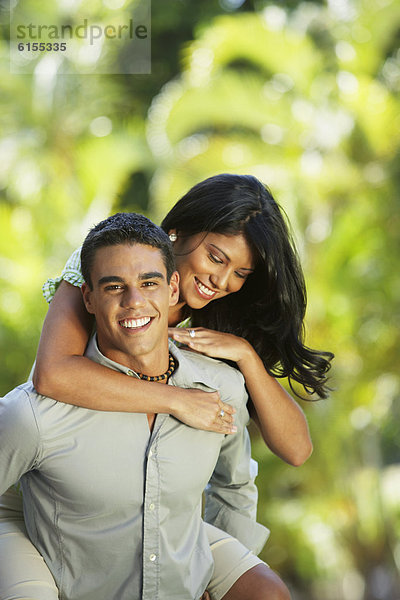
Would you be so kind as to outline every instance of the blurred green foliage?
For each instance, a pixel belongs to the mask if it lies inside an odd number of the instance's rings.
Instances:
[[[395,600],[400,588],[400,476],[399,331],[400,261],[399,234],[400,52],[399,48],[400,8],[394,0],[366,0],[292,3],[255,2],[152,0],[153,73],[149,76],[9,75],[6,38],[1,43],[0,184],[0,301],[1,393],[24,381],[32,363],[46,307],[39,290],[44,279],[59,272],[70,251],[78,245],[92,224],[118,208],[143,211],[158,222],[177,198],[196,182],[216,172],[252,173],[268,184],[290,218],[304,266],[308,287],[307,339],[310,346],[335,351],[331,399],[305,406],[315,446],[313,457],[300,469],[287,466],[269,453],[254,431],[254,453],[260,463],[259,490],[259,518],[273,530],[263,556],[288,582],[296,600]]]

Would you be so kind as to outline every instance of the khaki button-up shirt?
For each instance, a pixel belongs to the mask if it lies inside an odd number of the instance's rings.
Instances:
[[[60,600],[187,600],[200,598],[212,574],[213,564],[201,512],[201,493],[210,479],[206,494],[206,518],[239,537],[243,543],[258,549],[266,539],[265,529],[255,522],[257,495],[246,427],[248,418],[243,380],[239,372],[222,363],[170,346],[180,364],[169,383],[174,386],[219,390],[223,400],[235,406],[238,434],[228,436],[192,429],[166,414],[157,414],[152,433],[145,414],[101,412],[63,404],[37,394],[30,382],[18,387],[0,401],[0,493],[21,478],[26,525],[31,539],[45,559],[60,591]],[[99,351],[94,337],[86,354],[93,360],[128,374],[129,369],[106,358]]]

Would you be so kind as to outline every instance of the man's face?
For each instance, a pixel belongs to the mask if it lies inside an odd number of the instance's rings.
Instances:
[[[84,300],[88,312],[95,314],[99,347],[102,353],[110,359],[139,371],[155,369],[156,373],[144,372],[149,375],[158,375],[164,368],[164,363],[167,359],[168,321],[168,311],[177,301],[179,293],[179,278],[175,271],[168,285],[166,270],[160,250],[147,245],[137,244],[122,244],[100,248],[96,253],[91,274],[93,290],[85,283],[82,288]]]

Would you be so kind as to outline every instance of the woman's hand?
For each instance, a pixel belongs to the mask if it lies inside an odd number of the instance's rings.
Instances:
[[[252,348],[246,340],[240,337],[230,334],[199,327],[197,328],[169,328],[169,336],[176,341],[186,345],[190,349],[214,358],[219,358],[233,361],[239,363]]]
[[[226,434],[231,434],[237,432],[233,416],[236,410],[231,406],[221,401],[218,392],[208,392],[198,389],[193,389],[173,388],[176,393],[174,405],[171,409],[171,414],[176,418],[186,424],[194,428]]]
[[[313,449],[306,419],[300,407],[272,376],[268,374],[261,360],[250,343],[240,337],[203,328],[169,328],[169,334],[173,339],[186,345],[192,350],[213,357],[234,361],[244,377],[247,390],[255,410],[252,416],[259,428],[266,445],[278,456],[290,464],[297,466],[302,464],[310,455]]]

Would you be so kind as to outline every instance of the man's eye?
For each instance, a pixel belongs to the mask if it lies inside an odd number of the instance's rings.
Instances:
[[[148,287],[157,286],[157,282],[151,281],[147,281],[149,282],[144,282],[143,285],[144,287]]]
[[[122,285],[118,284],[113,284],[115,285],[109,285],[104,288],[108,291],[118,290],[122,289]]]
[[[223,262],[220,258],[212,253],[209,253],[209,257],[211,261],[217,264],[222,264]]]

